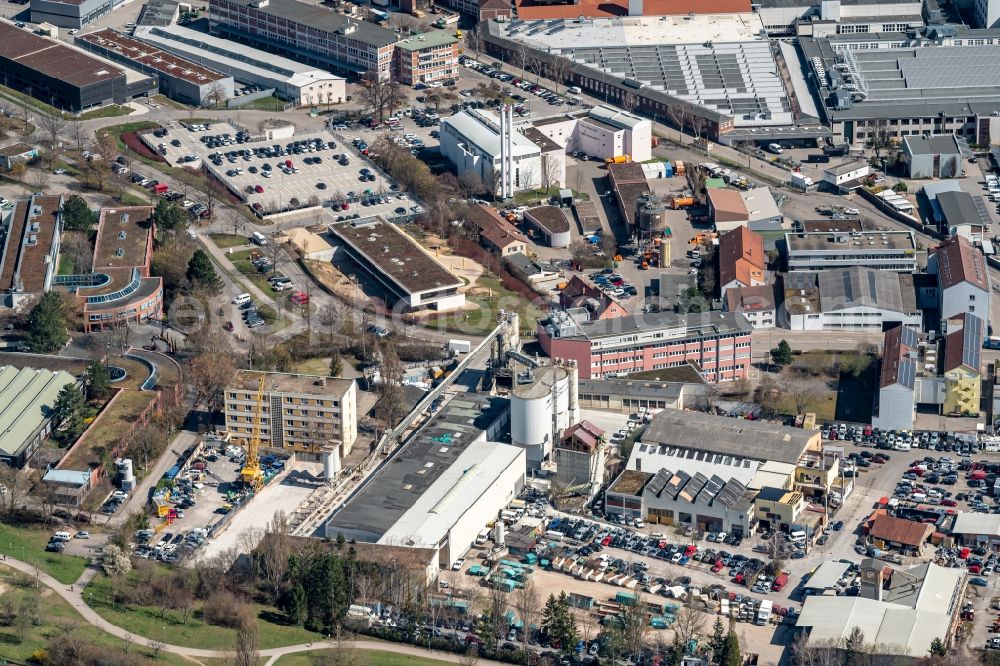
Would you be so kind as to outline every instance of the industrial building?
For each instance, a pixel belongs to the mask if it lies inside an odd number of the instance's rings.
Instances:
[[[51,468],[42,477],[43,484],[52,489],[54,504],[79,508],[90,490],[95,476],[90,469],[80,471]]]
[[[339,466],[340,459],[350,453],[357,438],[357,386],[354,380],[285,373],[240,371],[230,386],[225,389],[225,416],[226,430],[232,434],[232,442],[246,445],[253,431],[259,381],[262,376],[265,380],[261,408],[260,438],[262,446],[293,453],[300,459],[318,461]]]
[[[893,0],[887,3],[876,0],[838,0],[823,2],[819,0],[763,0],[754,3],[755,10],[761,18],[769,35],[799,35],[820,36],[835,35],[841,32],[845,34],[895,32],[923,25],[923,4],[918,0]]]
[[[0,258],[0,306],[17,309],[26,301],[39,296],[50,289],[57,271],[62,229],[61,212],[63,200],[60,195],[48,196],[34,196],[27,200],[16,201],[13,211],[2,216],[2,254]]]
[[[476,537],[519,493],[523,486],[526,466],[524,449],[497,442],[509,424],[510,404],[506,399],[473,393],[463,393],[448,400],[435,415],[405,442],[342,506],[321,529],[321,536],[334,539],[341,533],[348,539],[394,547],[432,548],[438,551],[440,567],[449,567],[473,545]]]
[[[156,90],[156,80],[130,69],[112,65],[108,62],[62,42],[44,37],[19,28],[5,20],[0,20],[0,70],[3,84],[25,93],[57,108],[73,112],[112,103],[122,104],[137,96]]]
[[[846,588],[845,576],[852,565],[847,561],[828,561],[823,562],[802,584],[802,591],[804,596],[839,595],[842,590]]]
[[[573,63],[564,77],[593,96],[648,117],[668,119],[710,139],[724,141],[766,140],[775,132],[790,139],[799,136],[817,138],[829,133],[823,128],[799,128],[759,17],[751,13],[698,14],[670,16],[580,18],[578,6],[571,6],[572,16],[541,22],[520,18],[506,22],[491,21],[485,24],[482,37],[488,52],[509,62],[522,48],[550,74],[559,70],[564,58]]]
[[[291,0],[209,0],[209,17],[211,34],[228,38],[331,71],[357,77],[373,71],[382,79],[390,79],[395,44],[398,40],[396,33],[366,21],[346,16],[328,7]]]
[[[894,31],[865,34],[840,34],[823,37],[799,36],[797,44],[802,57],[803,70],[793,83],[807,90],[815,81],[820,102],[814,112],[831,130],[833,136],[860,148],[875,132],[886,133],[891,140],[902,142],[908,137],[955,134],[969,143],[993,145],[1000,135],[1000,76],[990,65],[1000,55],[1000,39],[995,31],[969,29],[953,25],[937,25],[913,29],[899,24]]]
[[[153,209],[150,205],[102,209],[99,217],[92,272],[85,275],[61,275],[54,280],[55,284],[70,291],[82,308],[84,330],[88,332],[118,325],[125,321],[140,323],[159,316],[163,307],[163,286],[161,277],[151,275],[151,268],[155,227],[150,221]]]
[[[396,70],[396,79],[401,83],[408,85],[432,83],[436,81],[457,80],[461,68],[458,61],[459,52],[458,39],[451,33],[444,30],[436,30],[407,37],[397,42],[395,46]]]
[[[581,17],[593,18],[625,16],[635,17],[642,16],[701,14],[720,14],[732,12],[750,12],[751,4],[746,0],[712,0],[706,3],[672,0],[645,0],[638,2],[623,0],[602,1],[598,0],[558,0],[551,2],[547,0],[516,0],[517,15],[520,19],[530,21],[541,19],[573,19]]]
[[[578,390],[579,370],[573,361],[562,364],[549,365],[527,370],[527,374],[518,376],[510,395],[511,443],[525,450],[528,469],[539,470],[545,461],[549,460],[555,443],[559,441],[564,431],[580,420]]]
[[[871,173],[871,168],[867,160],[854,159],[832,167],[824,168],[823,173],[823,181],[832,187],[835,191],[842,193],[860,186],[865,178]]]
[[[957,236],[944,240],[936,247],[929,250],[927,272],[937,276],[937,291],[940,319],[946,320],[960,314],[971,313],[985,321],[990,321],[990,282],[982,252],[963,237]]]
[[[803,609],[795,625],[807,630],[809,643],[819,646],[840,646],[856,627],[863,628],[866,646],[877,646],[879,656],[919,659],[927,656],[932,640],[939,639],[949,646],[959,619],[959,607],[965,585],[963,570],[928,563],[901,570],[893,569],[880,560],[866,559],[861,564],[861,586],[859,596],[839,596],[819,595],[806,597]]]
[[[568,113],[537,119],[533,124],[536,129],[569,152],[581,152],[591,157],[604,160],[628,156],[633,162],[643,162],[652,158],[652,123],[647,119],[619,108],[603,105],[597,105],[587,110]]]
[[[701,404],[709,389],[704,380],[695,368],[675,368],[671,371],[688,370],[683,376],[662,381],[615,379],[587,379],[578,381],[580,408],[595,409],[630,414],[634,414],[640,408],[644,408],[653,413],[663,409],[677,409],[694,408]]]
[[[547,318],[539,320],[537,330],[539,344],[550,358],[574,359],[579,367],[580,377],[584,379],[625,376],[630,373],[678,367],[692,362],[697,364],[706,380],[713,383],[747,377],[750,364],[752,327],[741,314],[716,312],[681,315],[665,312],[592,321],[586,308],[575,308],[570,310],[552,310]]]
[[[1000,515],[994,514],[985,514],[969,512],[959,512],[956,517],[951,530],[952,535],[958,543],[968,547],[983,546],[993,551],[1000,549]]]
[[[133,31],[135,38],[175,55],[228,75],[238,81],[274,90],[276,95],[299,106],[304,106],[342,103],[346,98],[346,80],[327,71],[226,39],[222,39],[178,25],[140,26]]]
[[[613,194],[621,220],[630,235],[639,232],[643,216],[639,212],[640,206],[644,205],[650,195],[650,189],[641,164],[633,162],[624,164],[608,164],[608,171],[609,189]]]
[[[710,219],[719,233],[728,232],[744,225],[755,231],[780,229],[784,219],[769,188],[765,186],[742,190],[723,188],[708,188],[706,194]]]
[[[883,349],[876,402],[872,418],[872,425],[885,431],[911,429],[916,415],[918,361],[917,356],[919,352],[918,345],[917,329],[897,324],[884,333]]]
[[[104,29],[75,37],[75,43],[85,49],[114,61],[129,65],[144,73],[157,78],[159,92],[177,101],[197,106],[215,106],[234,95],[234,81],[232,75],[225,75],[149,45],[110,29]]]
[[[954,134],[903,136],[903,158],[907,177],[914,179],[947,178],[961,178],[964,172],[964,154],[961,146]]]
[[[603,485],[606,461],[605,448],[605,434],[603,430],[588,421],[584,420],[565,430],[554,448],[554,459],[556,466],[556,483],[562,492],[581,494],[588,498],[593,497]]]
[[[570,245],[570,223],[563,209],[557,206],[544,205],[527,209],[523,214],[524,222],[536,232],[545,245],[555,248],[564,248]]]
[[[112,12],[117,6],[124,4],[124,0],[30,0],[30,14],[32,23],[47,23],[60,28],[80,29],[91,22]]]
[[[895,323],[922,328],[923,314],[917,303],[917,293],[912,275],[872,269],[860,266],[826,270],[813,273],[790,273],[785,276],[785,295],[782,325],[791,330],[866,330],[880,333],[887,324]]]
[[[66,386],[78,385],[78,379],[64,370],[54,371],[24,367],[19,369],[12,366],[3,366],[0,370],[0,430],[4,435],[0,440],[0,461],[19,470],[31,461],[41,444],[58,424],[53,423],[56,399],[60,391]]]
[[[720,293],[724,298],[728,289],[742,287],[752,287],[766,285],[766,259],[762,237],[745,226],[741,226],[721,236],[717,253],[719,269]]]
[[[342,252],[372,276],[386,291],[376,295],[390,303],[400,299],[408,308],[446,310],[461,308],[465,302],[465,295],[459,290],[464,285],[463,281],[440,263],[414,240],[398,227],[380,218],[372,217],[328,225],[329,236],[337,241],[333,256]]]
[[[837,231],[791,232],[785,234],[788,271],[818,271],[835,268],[847,268],[855,266],[906,273],[911,273],[917,270],[916,242],[913,232],[899,230],[859,231]]]
[[[502,139],[501,118],[486,110],[464,110],[442,120],[439,127],[441,152],[455,167],[459,178],[474,176],[486,185],[497,184],[498,191],[502,184],[498,184],[502,170],[501,158],[506,154]],[[565,151],[553,142],[539,143],[530,139],[516,125],[510,133],[510,155],[512,186],[514,192],[540,188],[545,181],[551,186],[565,185]]]

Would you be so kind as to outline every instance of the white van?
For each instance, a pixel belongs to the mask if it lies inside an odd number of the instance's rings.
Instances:
[[[263,246],[267,244],[267,240],[265,236],[259,232],[254,231],[251,236],[251,240],[255,245]]]
[[[793,543],[800,543],[805,541],[806,535],[804,531],[799,530],[789,533],[789,541]]]
[[[783,150],[780,144],[775,143],[771,143],[768,147],[769,151],[775,154],[782,154]]]
[[[246,293],[241,293],[232,299],[232,303],[236,305],[243,305],[250,302],[251,298],[250,294]]]
[[[566,89],[569,94],[575,94],[573,95],[581,94],[581,88],[577,86],[572,86]]]
[[[53,541],[67,542],[71,540],[72,536],[70,533],[62,531],[55,533],[52,538]]]

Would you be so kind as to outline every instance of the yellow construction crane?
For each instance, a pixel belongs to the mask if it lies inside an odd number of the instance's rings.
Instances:
[[[262,373],[259,380],[254,410],[252,431],[246,453],[246,461],[241,473],[241,480],[255,491],[259,489],[263,481],[263,475],[260,464],[259,456],[261,423],[262,419],[265,377]]]

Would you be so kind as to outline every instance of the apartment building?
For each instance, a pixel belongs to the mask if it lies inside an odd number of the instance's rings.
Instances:
[[[225,404],[226,429],[232,434],[232,442],[238,445],[246,445],[252,433],[259,380],[262,374],[265,378],[264,393],[261,408],[260,438],[262,447],[295,452],[298,459],[320,461],[324,448],[338,446],[343,456],[350,452],[357,438],[357,387],[354,380],[285,373],[240,371],[231,386],[226,389]]]
[[[544,352],[552,358],[573,359],[578,363],[581,379],[625,376],[630,373],[672,368],[696,362],[706,382],[727,381],[747,377],[751,358],[751,326],[741,313],[703,313],[682,315],[666,312],[593,320],[585,307],[567,310],[557,310],[538,322],[537,336]]]
[[[460,67],[458,62],[459,52],[458,39],[452,34],[443,30],[437,30],[409,37],[396,43],[395,53],[396,61],[396,75],[399,82],[407,85],[424,84],[458,78]]]
[[[238,41],[328,70],[357,77],[371,71],[377,71],[381,79],[389,79],[397,37],[394,32],[371,23],[343,15],[325,6],[303,3],[296,0],[210,0],[209,8],[210,33]]]

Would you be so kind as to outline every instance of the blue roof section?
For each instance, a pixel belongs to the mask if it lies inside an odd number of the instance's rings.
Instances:
[[[51,469],[43,476],[43,481],[57,483],[80,485],[86,485],[90,482],[91,471],[77,471],[71,470]]]

